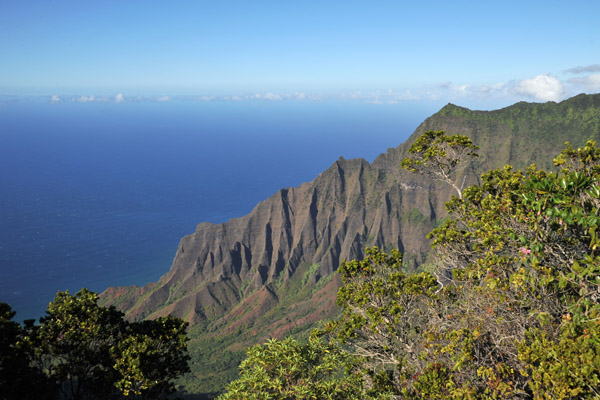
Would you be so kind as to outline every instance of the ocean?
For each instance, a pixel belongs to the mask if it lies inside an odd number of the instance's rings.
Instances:
[[[110,286],[142,285],[155,280],[168,271],[180,238],[193,232],[197,224],[204,221],[219,223],[247,214],[259,202],[284,187],[293,187],[313,179],[341,156],[348,158],[362,157],[371,161],[379,154],[403,142],[434,109],[412,104],[368,104],[356,101],[202,101],[182,100],[163,102],[64,102],[50,105],[49,98],[34,98],[0,103],[0,301],[8,303],[17,313],[16,320],[41,317],[57,291],[69,290],[72,294],[83,287],[99,292]]]

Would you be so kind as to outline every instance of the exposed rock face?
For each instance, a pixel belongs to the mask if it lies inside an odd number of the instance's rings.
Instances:
[[[500,110],[490,112],[474,111],[452,105],[447,106],[422,123],[407,142],[381,155],[371,164],[362,159],[345,160],[341,158],[314,180],[295,188],[283,189],[259,204],[246,216],[220,224],[200,223],[194,233],[182,239],[169,272],[156,283],[139,288],[110,288],[102,294],[104,302],[115,304],[133,318],[174,314],[195,323],[221,319],[234,323],[235,318],[227,318],[228,313],[244,304],[256,293],[261,293],[260,306],[264,313],[278,303],[281,296],[286,296],[283,283],[293,278],[300,266],[316,265],[306,283],[311,284],[331,275],[343,259],[362,258],[365,247],[398,248],[404,252],[410,268],[423,262],[430,248],[425,236],[432,228],[438,218],[445,215],[444,204],[453,193],[451,189],[400,169],[399,164],[413,140],[425,131],[443,129],[448,132],[468,135],[480,148],[480,157],[465,169],[463,173],[466,184],[476,182],[480,172],[509,163],[521,168],[534,161],[547,168],[566,140],[571,140],[574,145],[580,145],[586,140],[600,136],[600,95],[581,95],[561,103],[532,104],[522,103]],[[328,296],[332,299],[338,286],[333,285]]]
[[[134,318],[149,315],[174,314],[194,322],[221,315],[252,293],[278,280],[289,280],[301,264],[320,264],[309,279],[313,283],[335,271],[342,259],[362,258],[365,246],[403,249],[414,256],[414,262],[421,262],[428,249],[424,237],[436,216],[443,211],[442,203],[434,194],[436,186],[413,175],[404,173],[394,160],[383,157],[374,166],[362,159],[346,160],[341,158],[313,181],[294,188],[283,189],[258,205],[247,216],[220,224],[200,223],[195,233],[181,239],[171,270],[159,282],[125,294],[117,289],[109,289],[103,297],[132,297],[119,303]],[[135,304],[133,298],[144,298]]]

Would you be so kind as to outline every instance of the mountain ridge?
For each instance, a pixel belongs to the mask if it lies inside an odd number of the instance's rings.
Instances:
[[[284,188],[257,204],[248,215],[219,224],[199,223],[195,232],[181,239],[171,269],[156,282],[140,287],[109,288],[102,295],[102,303],[115,305],[132,319],[151,318],[172,314],[192,322],[192,355],[210,367],[199,367],[196,373],[197,390],[220,389],[210,385],[206,370],[220,369],[230,376],[244,346],[288,334],[302,335],[318,322],[336,314],[335,295],[339,286],[339,278],[334,273],[341,260],[363,259],[365,246],[377,246],[386,250],[397,248],[405,254],[406,269],[414,269],[428,261],[429,243],[425,236],[445,214],[444,203],[454,194],[451,188],[404,170],[399,165],[414,140],[427,130],[444,130],[449,133],[467,135],[480,147],[479,156],[463,169],[458,176],[467,185],[476,183],[481,172],[507,164],[521,168],[534,162],[546,169],[568,139],[577,147],[589,139],[600,139],[600,95],[580,95],[559,103],[520,103],[495,111],[476,111],[450,104],[426,119],[404,143],[381,154],[371,164],[361,158],[348,160],[341,157],[313,180],[292,188]],[[226,365],[206,351],[207,346],[238,354]]]

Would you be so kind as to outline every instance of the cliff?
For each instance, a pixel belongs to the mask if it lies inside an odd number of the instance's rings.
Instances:
[[[339,283],[334,273],[341,260],[362,258],[365,247],[397,248],[405,253],[406,268],[414,269],[426,261],[430,246],[425,236],[445,214],[444,204],[453,193],[450,188],[402,170],[399,163],[416,137],[428,130],[445,130],[449,133],[468,135],[479,148],[480,157],[465,168],[461,177],[468,184],[476,182],[483,171],[506,164],[522,167],[531,163],[547,168],[567,139],[576,147],[589,139],[600,139],[600,95],[580,95],[560,103],[531,104],[522,102],[497,111],[475,111],[449,104],[421,124],[407,142],[382,154],[371,164],[362,159],[339,159],[312,181],[293,188],[285,188],[258,204],[249,215],[220,224],[200,223],[194,233],[181,239],[171,269],[159,281],[142,287],[110,288],[102,294],[103,303],[115,305],[133,319],[150,318],[171,314],[184,318],[197,326],[191,331],[198,338],[197,357],[209,363],[209,356],[202,348],[218,338],[222,350],[239,351],[246,345],[274,336],[302,332],[336,312],[334,301]],[[227,335],[235,335],[236,341],[223,341]]]

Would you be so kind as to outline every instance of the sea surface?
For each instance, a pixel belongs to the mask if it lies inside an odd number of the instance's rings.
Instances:
[[[186,100],[163,102],[88,103],[66,102],[51,105],[48,99],[30,99],[2,103],[0,107],[0,301],[9,303],[17,313],[16,320],[41,317],[57,291],[69,290],[72,294],[83,287],[99,292],[110,286],[141,285],[156,280],[169,269],[180,238],[193,232],[197,224],[204,221],[219,223],[247,214],[259,202],[283,187],[292,187],[313,179],[341,156],[348,158],[362,157],[371,161],[380,153],[403,142],[434,109],[407,104],[367,104],[356,101],[276,101],[205,102]]]

